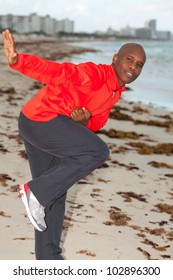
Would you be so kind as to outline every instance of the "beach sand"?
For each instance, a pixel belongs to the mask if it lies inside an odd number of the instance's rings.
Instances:
[[[162,109],[144,105],[140,103],[131,103],[121,99],[113,109],[108,122],[102,131],[98,135],[109,145],[111,153],[108,161],[103,165],[70,189],[68,193],[62,241],[63,254],[67,260],[154,260],[173,259],[173,131],[173,114]],[[17,186],[31,179],[29,168],[22,141],[18,134],[17,119],[22,106],[38,91],[40,84],[13,71],[8,67],[1,44],[0,53],[0,140],[0,221],[1,232],[0,247],[0,260],[34,260],[34,230],[27,217],[23,206],[17,195]],[[68,46],[64,47],[64,43],[51,41],[46,43],[18,43],[18,51],[35,54],[51,59],[61,58],[83,50]],[[134,93],[126,91],[123,95]]]

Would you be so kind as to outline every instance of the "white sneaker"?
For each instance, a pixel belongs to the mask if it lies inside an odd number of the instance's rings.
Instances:
[[[18,187],[18,195],[21,199],[26,209],[26,210],[28,217],[33,225],[38,231],[42,231],[46,230],[47,227],[45,221],[45,208],[39,203],[37,199],[31,191],[27,185],[23,185],[23,184]]]

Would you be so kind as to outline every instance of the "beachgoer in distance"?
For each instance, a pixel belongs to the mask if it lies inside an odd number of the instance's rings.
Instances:
[[[119,100],[126,84],[133,82],[139,76],[146,61],[146,55],[142,45],[135,43],[130,43],[124,44],[114,56],[110,65],[102,64],[97,64],[90,62],[75,64],[66,62],[62,63],[54,62],[29,54],[22,54],[17,52],[14,40],[9,30],[6,30],[2,33],[4,42],[4,50],[10,67],[29,77],[38,81],[45,85],[36,95],[27,102],[22,109],[19,118],[19,132],[23,139],[29,162],[32,178],[29,182],[19,186],[19,194],[25,206],[28,217],[35,228],[35,247],[36,259],[63,259],[60,241],[64,218],[66,194],[69,188],[74,184],[89,174],[98,167],[102,165],[109,156],[109,150],[106,144],[94,133],[100,129],[106,124],[110,112],[115,103]]]

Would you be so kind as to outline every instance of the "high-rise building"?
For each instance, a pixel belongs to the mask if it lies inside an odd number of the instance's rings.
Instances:
[[[156,32],[157,28],[156,24],[157,26],[157,21],[154,19],[153,19],[148,22],[148,26],[151,30]]]
[[[152,19],[150,20],[146,23],[146,27],[150,29],[151,31],[151,39],[155,39],[157,36],[157,23],[156,19]]]
[[[41,32],[46,34],[47,35],[52,35],[60,31],[66,32],[69,33],[73,33],[74,31],[74,21],[71,20],[67,18],[66,19],[58,20],[52,18],[48,15],[44,16],[40,16],[35,13],[33,13],[27,16],[21,16],[9,14],[7,15],[1,15],[0,18],[0,29],[4,29],[8,28],[16,32],[21,34],[24,33],[28,33]]]

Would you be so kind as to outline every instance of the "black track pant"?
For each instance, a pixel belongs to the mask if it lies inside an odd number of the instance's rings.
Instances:
[[[27,118],[21,113],[19,117],[19,132],[23,139],[28,157],[32,176],[32,180],[27,183],[39,202],[46,208],[46,218],[47,229],[43,232],[35,231],[35,239],[36,259],[63,259],[59,245],[60,241],[63,224],[65,207],[65,202],[67,190],[74,184],[100,166],[109,156],[109,150],[106,144],[94,133],[89,130],[84,126],[63,115],[60,115],[50,121],[44,122],[38,122],[32,121]]]

